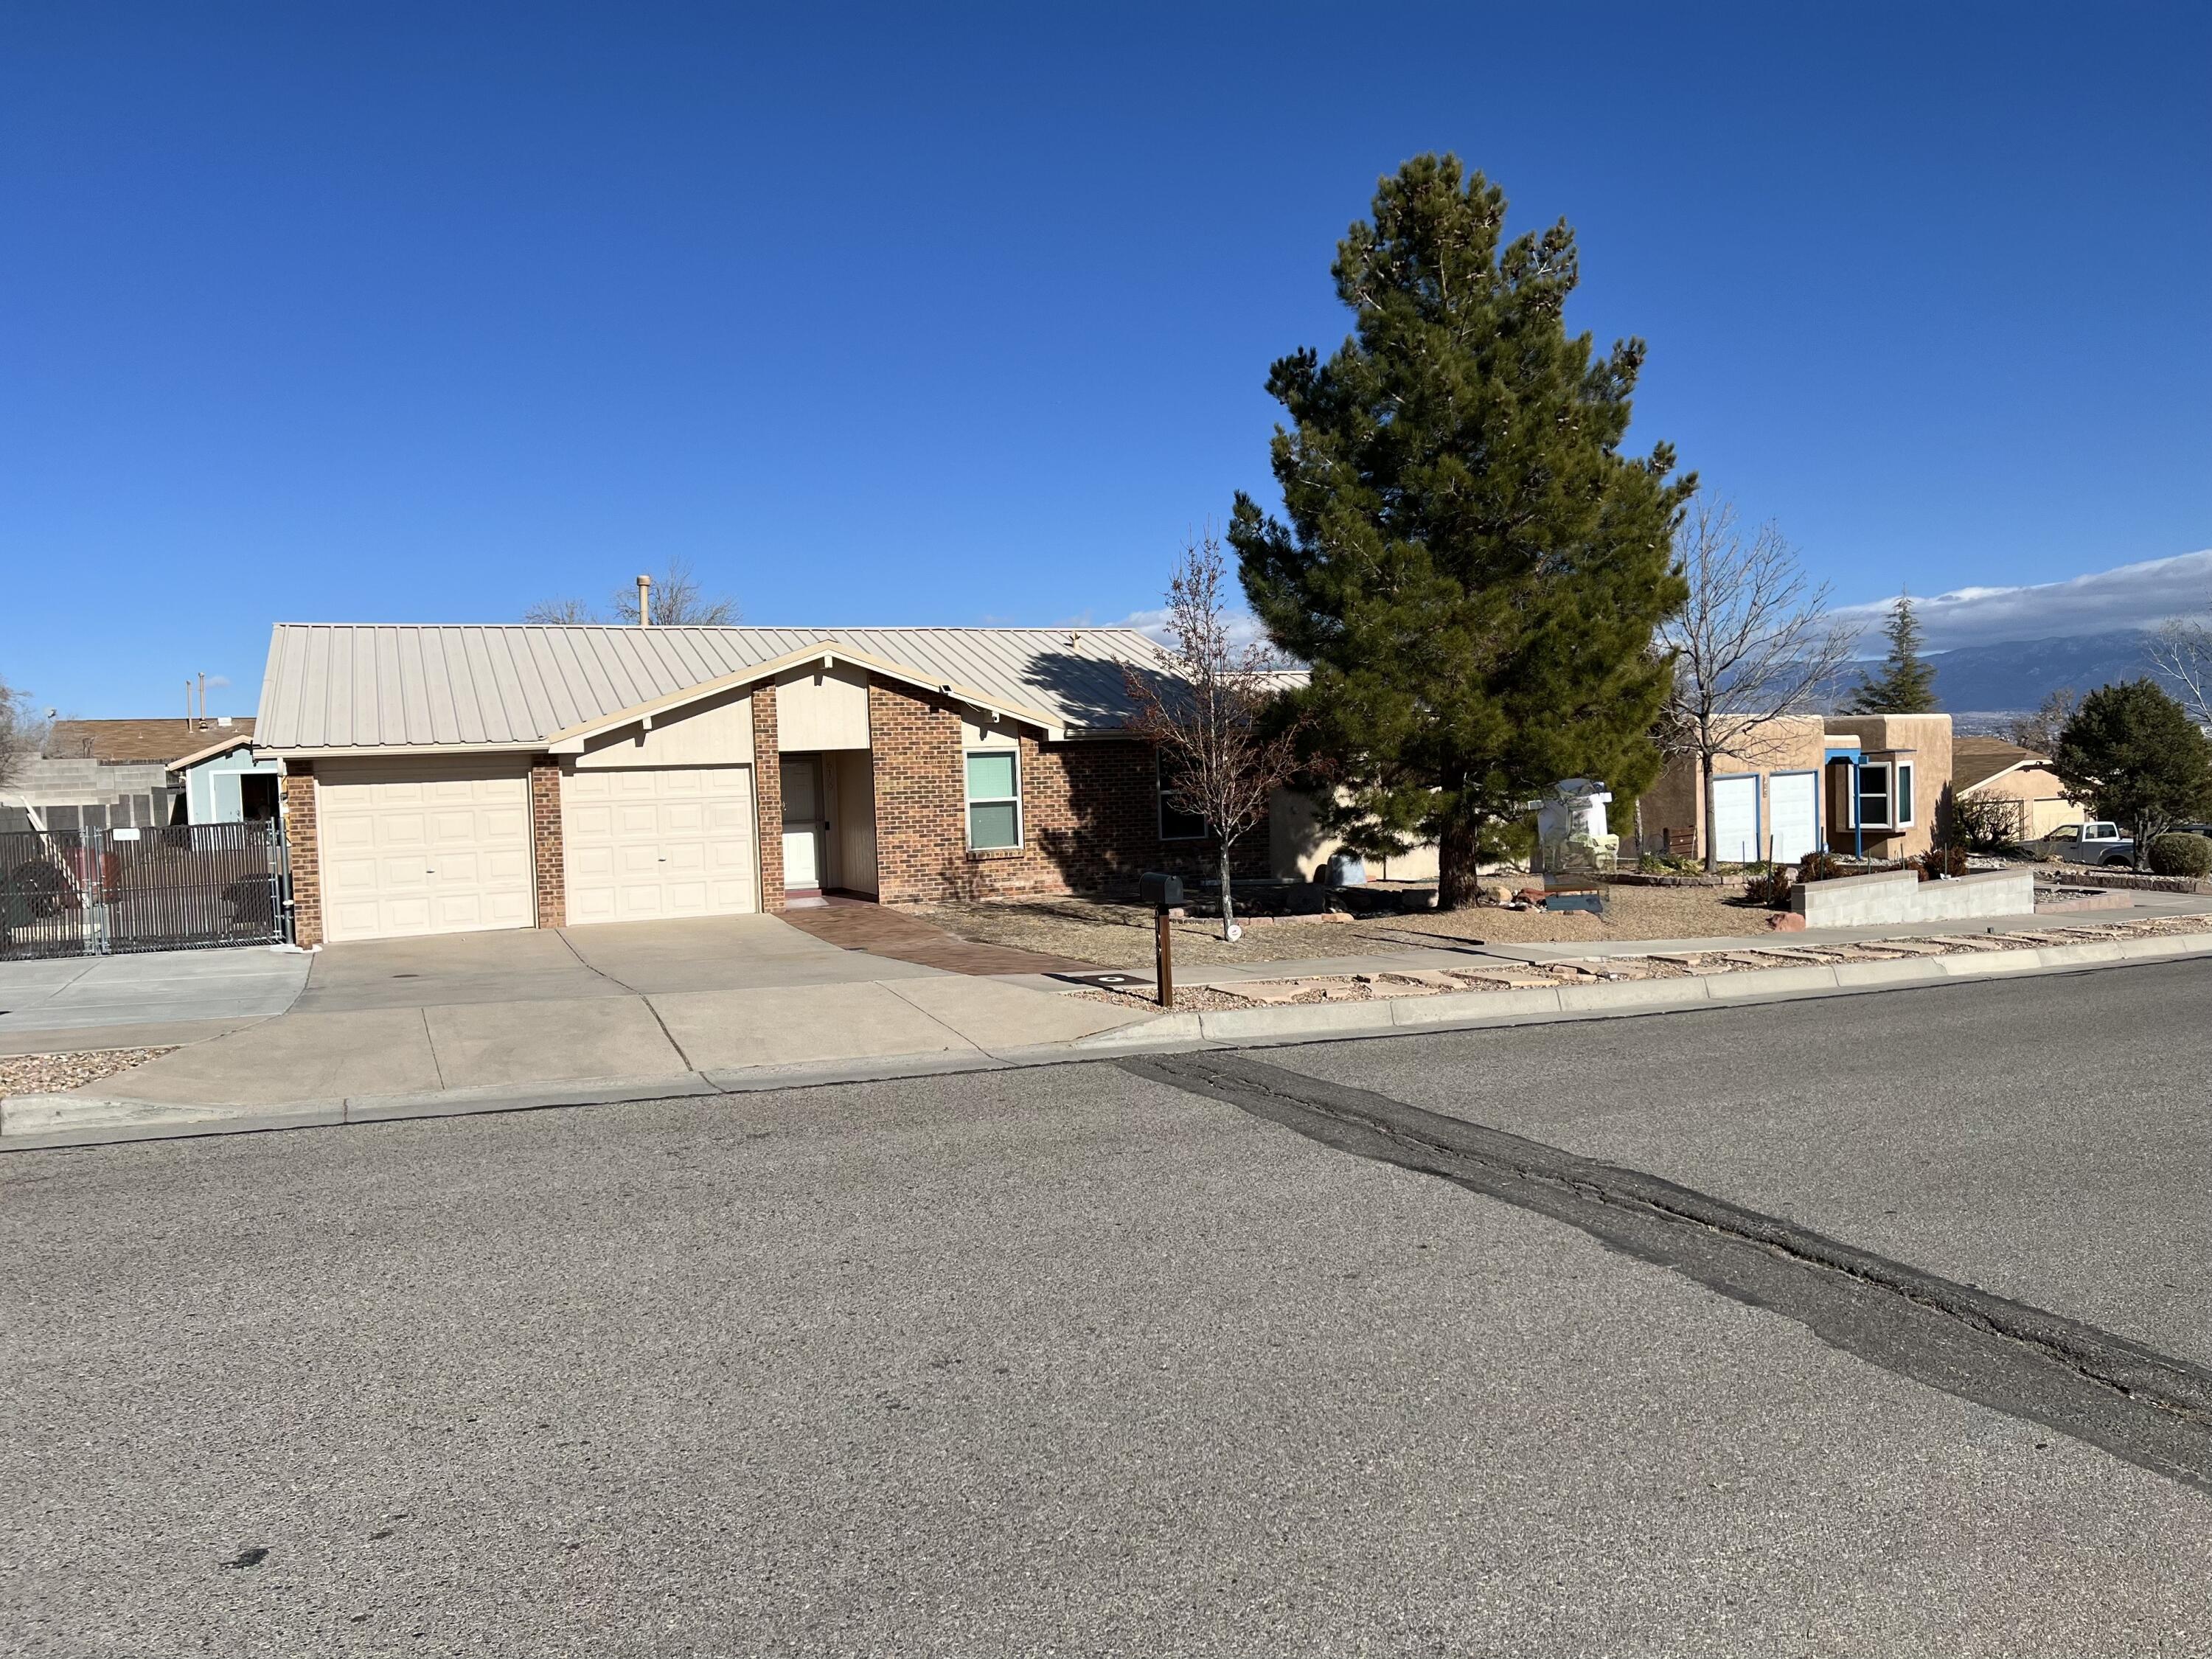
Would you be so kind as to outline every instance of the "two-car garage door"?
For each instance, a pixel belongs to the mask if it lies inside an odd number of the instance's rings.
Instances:
[[[748,765],[574,769],[561,781],[568,920],[571,923],[708,916],[752,912],[758,908],[751,769]]]

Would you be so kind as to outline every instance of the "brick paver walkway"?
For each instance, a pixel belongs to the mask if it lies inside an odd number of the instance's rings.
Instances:
[[[790,908],[781,913],[781,921],[809,935],[840,947],[969,975],[1099,972],[1098,965],[1067,957],[963,939],[909,913],[865,901],[830,897],[823,906]]]

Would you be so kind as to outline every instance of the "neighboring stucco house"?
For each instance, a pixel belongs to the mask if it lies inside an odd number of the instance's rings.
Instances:
[[[225,733],[217,740],[169,763],[167,769],[173,783],[180,791],[171,821],[195,824],[265,821],[277,817],[283,763],[276,757],[257,751],[248,721],[246,729]]]
[[[2045,758],[2020,745],[1993,738],[1961,736],[1954,740],[1954,787],[1959,795],[2001,803],[2010,823],[2010,833],[2021,842],[2043,837],[2063,825],[2084,820],[2085,809],[2066,797],[2063,783],[2048,767]]]
[[[1717,757],[1712,805],[1709,814],[1695,758],[1673,761],[1638,804],[1636,827],[1643,849],[1703,858],[1709,829],[1722,862],[1793,861],[1819,849],[1893,860],[1924,852],[1932,845],[1937,800],[1951,782],[1954,750],[1949,715],[1933,714],[1789,716],[1765,724],[1748,735],[1735,751]]]
[[[1158,649],[1134,629],[278,625],[273,634],[253,748],[282,765],[299,943],[773,910],[834,890],[903,904],[963,897],[1123,889],[1149,868],[1209,874],[1215,859],[1202,829],[1164,802],[1153,746],[1131,736],[1125,669],[1160,672]],[[1256,830],[1237,847],[1238,874],[1265,874],[1268,837]]]

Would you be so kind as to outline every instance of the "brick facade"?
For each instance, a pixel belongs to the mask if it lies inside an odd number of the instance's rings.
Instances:
[[[311,762],[289,761],[281,781],[293,901],[294,943],[304,948],[322,943],[323,933],[319,872],[319,848],[315,787]]]
[[[565,870],[560,763],[553,756],[538,756],[532,759],[529,780],[533,866],[536,902],[536,927],[558,927],[565,925]]]
[[[1217,865],[1212,842],[1160,841],[1152,749],[1140,741],[1106,739],[1049,744],[1024,734],[1018,740],[1024,847],[1015,850],[969,851],[967,843],[963,722],[957,705],[872,681],[869,690],[870,739],[874,763],[878,878],[881,902],[896,904],[1030,894],[1126,890],[1148,869],[1210,876]],[[1264,825],[1239,842],[1233,866],[1239,877],[1266,874],[1269,854]]]
[[[762,911],[780,914],[785,908],[785,887],[782,859],[782,807],[775,686],[771,681],[753,687],[750,695],[754,749],[753,764]]]

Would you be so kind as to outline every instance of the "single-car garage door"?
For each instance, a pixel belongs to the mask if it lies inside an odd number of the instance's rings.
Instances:
[[[531,927],[535,918],[527,775],[523,763],[444,763],[427,760],[410,763],[322,763],[317,775],[318,834],[325,937],[337,941]]]
[[[570,769],[561,780],[568,921],[574,923],[707,916],[752,912],[759,907],[751,769],[746,766]]]
[[[1756,775],[1715,778],[1713,784],[1711,823],[1715,856],[1723,863],[1750,863],[1759,860],[1759,780]]]
[[[1817,849],[1818,832],[1817,808],[1818,775],[1813,772],[1776,773],[1769,777],[1770,808],[1771,817],[1771,857],[1779,863],[1796,863]]]

